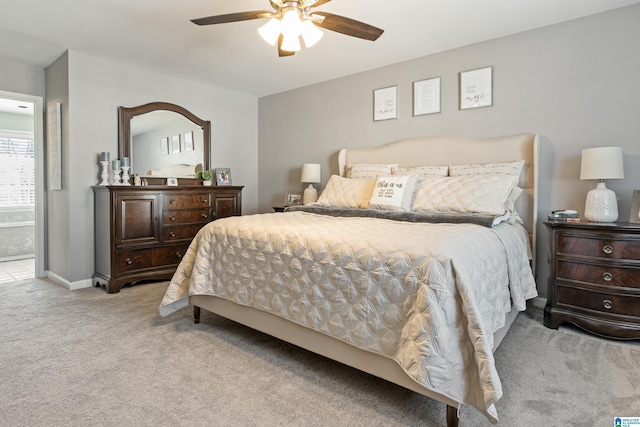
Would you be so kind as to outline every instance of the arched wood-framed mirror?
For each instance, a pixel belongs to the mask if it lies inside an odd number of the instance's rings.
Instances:
[[[168,176],[179,178],[179,182],[195,183],[195,171],[200,170],[210,170],[211,122],[198,117],[183,107],[165,102],[153,102],[139,106],[118,108],[119,124],[119,158],[129,157],[131,165],[130,175],[138,174],[153,184],[162,184]]]

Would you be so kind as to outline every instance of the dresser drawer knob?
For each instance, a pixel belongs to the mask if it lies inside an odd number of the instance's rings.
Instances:
[[[608,282],[612,281],[613,277],[612,273],[606,272],[603,275],[603,279]]]
[[[179,260],[180,259],[182,258],[182,254],[178,252],[176,252],[176,256]]]
[[[127,265],[130,265],[134,262],[130,259],[132,258],[127,258],[125,261]]]
[[[176,217],[175,216],[171,216],[169,219],[171,220],[169,221],[175,221],[176,219]]]
[[[169,204],[175,204],[175,200],[174,199],[170,199],[169,202]]]
[[[208,201],[208,199],[204,198],[201,199],[202,203],[207,203]]]
[[[613,247],[611,245],[607,245],[603,247],[603,252],[606,254],[611,254],[613,251]]]
[[[606,299],[604,300],[603,301],[603,305],[605,309],[610,310],[613,306],[613,304],[611,300]]]
[[[176,236],[175,232],[170,232],[169,235],[172,239],[174,237]]]
[[[203,213],[202,215],[203,216],[201,217],[206,219],[208,216],[208,214]]]

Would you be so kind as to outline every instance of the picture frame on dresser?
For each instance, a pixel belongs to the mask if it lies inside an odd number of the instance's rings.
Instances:
[[[633,190],[632,201],[629,222],[631,223],[640,224],[640,190]]]
[[[215,173],[216,185],[221,186],[231,186],[232,184],[231,173],[230,168],[215,168]]]

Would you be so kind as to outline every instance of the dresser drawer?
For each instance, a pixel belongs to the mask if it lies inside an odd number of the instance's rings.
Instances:
[[[558,283],[556,296],[558,305],[564,305],[607,313],[632,316],[640,316],[640,296],[631,296],[603,293],[565,286]]]
[[[582,237],[564,234],[558,234],[556,244],[556,254],[568,254],[584,256],[609,258],[620,259],[640,259],[640,239],[619,240],[615,239],[599,238]]]
[[[202,209],[178,210],[175,211],[167,210],[163,211],[163,226],[178,224],[185,224],[201,222],[208,222],[212,220],[212,216],[211,209],[207,208]]]
[[[194,224],[185,226],[167,227],[163,229],[163,242],[169,242],[188,239],[190,241],[205,224],[201,223],[199,224]]]
[[[178,209],[194,207],[211,207],[211,198],[209,193],[202,192],[204,193],[190,194],[181,194],[171,193],[163,195],[163,209]]]
[[[149,269],[177,265],[185,254],[188,247],[188,243],[184,244],[174,245],[160,247],[134,250],[124,250],[118,252],[117,256],[118,272],[124,272],[133,271],[143,269]]]
[[[565,279],[613,287],[640,288],[640,268],[633,268],[606,266],[574,262],[565,260],[558,260],[556,267],[556,277],[559,279]]]

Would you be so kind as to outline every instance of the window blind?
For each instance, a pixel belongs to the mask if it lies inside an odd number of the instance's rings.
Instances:
[[[35,147],[33,138],[21,137],[9,137],[0,135],[0,208],[15,207],[26,207],[35,206],[35,158],[34,153]]]

